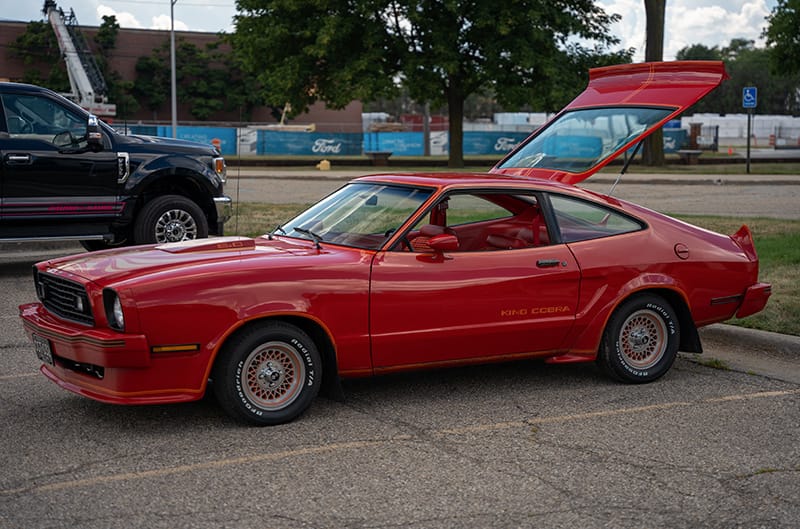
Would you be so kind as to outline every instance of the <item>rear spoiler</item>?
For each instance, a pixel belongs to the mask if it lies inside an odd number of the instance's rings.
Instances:
[[[757,262],[758,258],[751,231],[746,225],[743,225],[735,234],[731,235],[731,239],[742,249],[751,262]]]

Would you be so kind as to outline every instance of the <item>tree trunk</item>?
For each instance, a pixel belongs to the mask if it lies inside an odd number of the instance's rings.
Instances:
[[[659,62],[663,60],[663,56],[666,0],[644,0],[646,15],[646,37],[645,62]],[[663,132],[659,129],[645,140],[643,155],[643,164],[649,166],[659,166],[664,165]]]
[[[448,168],[464,168],[463,147],[463,130],[464,98],[462,94],[461,80],[456,76],[451,75],[449,78],[449,85],[447,89],[448,107],[449,135],[449,149]]]

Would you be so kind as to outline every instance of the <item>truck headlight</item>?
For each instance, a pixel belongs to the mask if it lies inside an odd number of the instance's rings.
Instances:
[[[103,294],[104,304],[106,316],[110,327],[116,330],[124,331],[125,325],[124,314],[119,296],[113,289],[104,289]]]

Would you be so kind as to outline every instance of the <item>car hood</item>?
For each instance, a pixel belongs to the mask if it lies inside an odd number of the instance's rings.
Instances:
[[[587,88],[544,126],[536,131],[495,166],[490,172],[541,178],[572,184],[580,182],[594,174],[614,159],[660,128],[667,121],[676,117],[719,85],[728,76],[721,61],[677,61],[671,62],[629,64],[590,69]],[[634,109],[650,110],[649,121],[644,122],[642,128],[613,138],[613,126],[604,135],[589,126],[583,129],[555,126],[564,122],[568,114],[577,115],[581,112],[595,121],[600,116],[612,124],[612,117],[624,126]],[[555,150],[560,153],[557,162],[548,160]]]
[[[167,154],[177,152],[181,152],[191,154],[199,154],[211,156],[219,156],[219,154],[214,146],[194,141],[181,139],[142,135],[119,135],[120,141],[129,145],[146,147],[149,152],[159,152]]]
[[[44,271],[61,276],[76,276],[95,283],[102,287],[132,279],[179,270],[185,273],[187,268],[199,267],[260,257],[265,258],[278,258],[320,255],[312,241],[282,238],[273,240],[263,237],[256,239],[241,237],[219,237],[156,245],[150,245],[94,252],[60,258],[42,263],[38,266]]]

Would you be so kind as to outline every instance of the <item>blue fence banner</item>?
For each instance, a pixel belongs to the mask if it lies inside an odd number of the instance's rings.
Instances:
[[[388,151],[399,156],[422,156],[424,153],[424,137],[422,132],[371,132],[363,134],[363,148],[364,152],[382,151]]]
[[[424,137],[422,132],[401,132],[331,133],[269,130],[259,129],[256,134],[255,155],[300,155],[311,156],[360,155],[366,152],[387,151],[397,156],[422,156],[424,152]],[[506,131],[465,131],[463,137],[463,151],[465,155],[491,155],[504,156],[528,137],[531,133]],[[230,156],[237,154],[237,128],[219,127],[177,126],[177,138],[218,146],[223,155]],[[688,134],[686,129],[664,127],[664,152],[671,153],[685,147]],[[133,134],[167,137],[172,135],[171,125],[132,125],[127,128]],[[448,154],[448,134],[444,133],[431,133],[431,154]],[[560,146],[590,150],[596,147],[580,142],[573,142]]]
[[[292,131],[259,130],[257,134],[257,155],[314,155],[321,156],[344,155],[360,155],[362,151],[362,133],[324,133]]]
[[[687,141],[688,133],[685,129],[663,129],[663,144],[665,153],[673,153],[683,148]]]
[[[507,154],[526,138],[530,135],[530,133],[520,132],[503,132],[465,131],[463,137],[463,153],[466,155],[475,155],[494,154],[503,156]]]
[[[221,154],[230,156],[237,154],[237,132],[236,128],[214,127],[178,126],[176,130],[177,139],[193,141],[204,144],[217,146],[220,150]],[[149,126],[134,125],[128,127],[132,134],[146,135],[164,137],[172,137],[172,127],[163,125]]]

